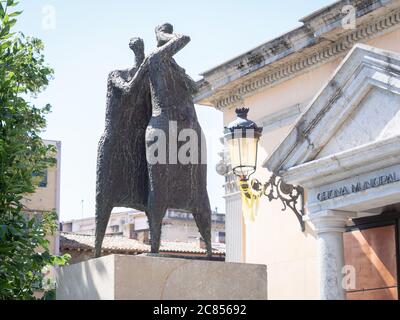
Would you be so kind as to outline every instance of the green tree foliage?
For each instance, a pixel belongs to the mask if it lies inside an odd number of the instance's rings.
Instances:
[[[12,28],[16,22],[16,18],[21,12],[16,11],[15,7],[17,3],[13,0],[0,0],[0,133],[0,273],[0,299],[34,299],[34,291],[43,291],[44,278],[42,273],[44,267],[64,264],[69,257],[51,255],[49,251],[49,241],[45,238],[57,231],[56,215],[53,211],[39,215],[27,215],[21,202],[24,195],[34,192],[45,169],[55,164],[53,147],[44,145],[39,135],[46,125],[45,115],[51,110],[49,105],[39,108],[27,100],[43,90],[50,80],[53,71],[45,64],[42,52],[43,48],[42,42],[38,39],[26,37],[20,33],[13,33]]]

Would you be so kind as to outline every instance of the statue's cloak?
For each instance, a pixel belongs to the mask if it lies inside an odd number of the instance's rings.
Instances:
[[[148,192],[148,176],[145,146],[145,130],[151,116],[151,101],[148,77],[148,72],[141,72],[139,77],[126,89],[119,88],[118,83],[128,83],[138,70],[135,68],[128,70],[114,71],[110,73],[108,80],[105,130],[98,147],[97,179],[97,203],[105,210],[114,207],[127,207],[145,211]]]

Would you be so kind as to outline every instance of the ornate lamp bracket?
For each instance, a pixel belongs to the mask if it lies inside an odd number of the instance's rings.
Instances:
[[[252,179],[250,182],[250,186],[252,190],[250,192],[248,183],[241,184],[241,188],[245,195],[245,196],[249,198],[254,197],[259,197],[263,195],[267,197],[270,202],[277,199],[281,200],[283,206],[282,211],[286,211],[286,208],[290,208],[295,214],[300,224],[302,232],[306,231],[305,230],[305,224],[303,220],[303,216],[305,215],[304,206],[304,190],[301,186],[296,186],[284,183],[282,179],[275,174],[273,174],[267,182],[263,184],[256,179]]]

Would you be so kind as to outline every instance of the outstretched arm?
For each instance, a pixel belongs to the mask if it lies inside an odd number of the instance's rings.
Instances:
[[[129,81],[124,80],[120,75],[118,75],[111,73],[109,77],[109,82],[110,80],[113,85],[113,86],[117,88],[123,92],[123,94],[128,94],[134,85],[143,75],[147,70],[148,66],[148,61],[147,57],[146,57],[143,62],[140,66],[131,80]]]

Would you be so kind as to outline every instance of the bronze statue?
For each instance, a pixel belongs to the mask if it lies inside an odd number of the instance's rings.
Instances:
[[[96,192],[96,225],[95,256],[101,256],[101,246],[111,212],[114,207],[128,207],[145,211],[148,192],[147,165],[145,155],[145,130],[151,115],[151,109],[150,90],[148,80],[147,69],[143,68],[144,54],[144,47],[143,40],[139,38],[133,38],[129,45],[135,55],[135,65],[132,69],[114,71],[110,73],[108,79],[105,130],[100,140],[98,148]]]
[[[180,68],[172,57],[185,46],[191,39],[187,36],[173,34],[173,26],[167,23],[156,28],[156,33],[158,49],[149,56],[149,77],[153,111],[146,133],[147,149],[152,145],[152,131],[156,129],[164,131],[166,135],[166,155],[167,163],[148,164],[149,184],[149,192],[147,204],[151,234],[151,246],[153,252],[157,252],[160,244],[160,239],[162,220],[168,208],[181,209],[192,213],[201,234],[206,243],[207,251],[211,254],[211,211],[206,187],[207,175],[207,165],[201,161],[202,153],[201,142],[203,134],[195,112],[192,96],[196,89],[194,81],[187,76],[184,69]],[[174,130],[178,133],[185,129],[191,129],[195,132],[198,139],[196,146],[198,153],[194,163],[183,164],[176,158],[178,151],[185,142],[171,139],[171,126],[176,124]],[[171,148],[170,143],[176,143],[176,147]]]
[[[193,214],[201,235],[205,242],[208,256],[211,256],[211,211],[206,187],[207,177],[206,152],[204,143],[204,136],[196,116],[192,96],[196,89],[196,84],[174,60],[172,56],[182,49],[191,39],[187,36],[174,34],[172,25],[168,23],[156,27],[157,49],[143,60],[143,41],[134,40],[132,47],[137,59],[136,67],[128,71],[119,71],[110,73],[107,100],[106,127],[105,133],[100,141],[98,155],[96,210],[96,246],[95,255],[99,256],[101,252],[101,245],[112,208],[116,206],[129,207],[145,211],[148,218],[151,238],[151,252],[155,253],[159,251],[162,221],[168,208],[182,210]],[[160,131],[164,135],[165,141],[164,149],[166,153],[162,158],[166,161],[154,162],[154,145],[161,142],[157,135]],[[192,148],[187,148],[190,139]],[[182,148],[184,155],[178,154]]]

